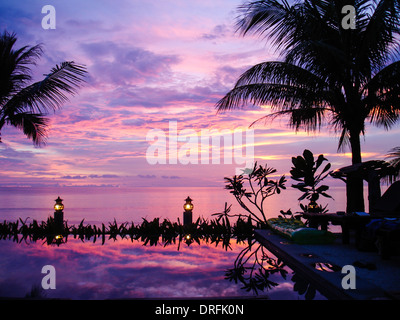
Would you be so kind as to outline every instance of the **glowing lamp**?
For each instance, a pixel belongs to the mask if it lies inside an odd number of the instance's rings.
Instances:
[[[193,200],[189,197],[187,197],[186,201],[185,199],[184,210],[187,212],[192,211],[194,206],[192,203]]]
[[[64,207],[63,202],[62,204],[63,198],[62,200],[59,196],[55,201],[56,201],[56,204],[54,206],[55,211],[58,212],[63,211]]]
[[[61,233],[63,232],[64,224],[64,214],[63,212],[64,206],[62,202],[64,200],[59,197],[55,200],[56,202],[56,204],[54,206],[54,211],[55,209],[54,216],[54,220],[56,231]]]
[[[183,207],[185,211],[184,210],[183,217],[184,225],[187,226],[192,224],[193,222],[192,211],[194,206],[192,203],[193,200],[188,196]]]
[[[315,201],[310,201],[310,202],[307,207],[307,211],[311,213],[318,213],[320,211],[320,207],[318,205]]]

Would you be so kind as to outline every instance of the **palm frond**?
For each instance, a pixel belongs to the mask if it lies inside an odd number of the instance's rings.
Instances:
[[[364,101],[370,122],[378,126],[382,126],[386,129],[390,129],[398,120],[400,117],[400,61],[391,64],[380,71],[366,84],[364,88],[365,96]]]
[[[248,2],[239,7],[239,11],[240,13],[237,19],[237,30],[241,32],[241,34],[245,35],[249,33],[258,34],[272,40],[272,43],[279,49],[290,46],[290,41],[294,36],[301,21],[300,10],[296,10],[285,0],[281,1],[273,0],[266,0],[264,1],[254,1]]]
[[[287,116],[288,120],[289,127],[293,129],[297,132],[302,128],[307,132],[314,132],[321,129],[322,125],[326,118],[326,112],[330,108],[322,107],[314,107],[310,108],[296,109],[291,109],[276,111],[266,115],[254,121],[250,126],[251,127],[255,126],[258,122],[264,121],[265,124],[278,118]]]
[[[6,104],[3,109],[5,114],[8,115],[17,112],[27,111],[31,113],[48,113],[49,111],[59,109],[68,99],[67,94],[74,95],[85,81],[85,77],[87,73],[86,68],[73,62],[64,62],[59,66],[57,66],[51,70],[51,73],[46,76],[44,80],[37,82],[24,88],[14,95]]]
[[[262,83],[267,83],[282,84],[303,87],[310,87],[312,86],[317,89],[323,89],[327,86],[325,82],[317,76],[308,70],[287,62],[275,61],[264,62],[254,66],[241,75],[235,86],[236,87],[249,84]]]
[[[250,84],[234,88],[223,98],[216,105],[218,112],[222,112],[226,110],[242,108],[250,104],[258,106],[265,105],[273,105],[273,108],[280,109],[293,109],[300,108],[301,106],[317,104],[318,102],[322,102],[322,99],[310,90],[304,88],[281,84],[267,83],[261,84]]]
[[[30,65],[35,65],[37,60],[43,52],[40,44],[32,47],[25,46],[15,51],[13,47],[17,40],[15,33],[8,33],[6,30],[0,37],[0,103],[1,105],[11,97],[15,93],[19,91],[28,82],[32,79]]]
[[[363,28],[359,32],[357,48],[358,48],[356,60],[359,64],[371,66],[372,71],[379,70],[398,49],[396,37],[400,31],[400,18],[398,11],[399,2],[391,0],[382,0],[369,2],[368,6],[364,6],[363,9],[373,11],[372,15],[365,15],[359,18],[359,22]]]
[[[20,112],[7,118],[6,123],[7,123],[17,128],[22,130],[25,135],[34,142],[34,144],[38,146],[46,144],[48,119],[41,114],[36,114],[25,112]]]
[[[350,136],[349,131],[345,128],[342,127],[342,130],[339,139],[338,148],[338,152],[344,152],[345,147],[350,145]],[[338,125],[337,127],[339,127]]]
[[[84,82],[87,74],[85,66],[77,64],[72,61],[68,62],[63,62],[51,69],[50,73],[41,81],[31,84],[32,76],[31,66],[35,65],[37,60],[43,52],[40,44],[32,47],[26,46],[19,49],[15,50],[13,48],[17,40],[15,33],[8,33],[6,30],[0,37],[0,132],[5,124],[12,125],[22,130],[27,136],[33,140],[34,144],[39,145],[45,142],[46,134],[46,126],[48,121],[45,117],[50,111],[54,111],[62,106],[68,99],[68,95],[74,95]]]
[[[389,161],[392,167],[393,167],[399,171],[400,171],[400,147],[394,147],[396,148],[391,149],[389,153],[387,154],[387,158],[391,160]]]
[[[327,91],[325,82],[309,71],[297,66],[284,62],[264,62],[253,67],[244,73],[237,82],[234,89],[229,92],[226,96],[217,103],[216,107],[220,113],[226,110],[245,107],[250,104],[259,106],[264,105],[272,105],[272,109],[273,113],[262,118],[254,122],[253,125],[261,120],[275,119],[279,115],[290,115],[290,126],[298,130],[303,126],[308,131],[314,131],[321,126],[324,117],[324,113],[329,106]]]

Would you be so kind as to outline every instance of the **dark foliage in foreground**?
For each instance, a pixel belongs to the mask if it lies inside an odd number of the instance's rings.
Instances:
[[[145,219],[139,224],[125,222],[120,224],[115,220],[107,225],[103,223],[99,226],[89,224],[85,224],[83,219],[79,225],[69,225],[66,221],[60,231],[56,225],[52,216],[45,221],[39,222],[35,220],[28,223],[20,219],[14,222],[6,221],[0,223],[0,240],[5,240],[9,239],[18,242],[30,242],[43,241],[48,244],[58,244],[65,243],[69,237],[83,241],[92,241],[95,243],[98,239],[104,244],[107,239],[116,241],[119,238],[139,241],[146,245],[154,246],[161,245],[181,244],[183,242],[189,245],[195,242],[199,244],[202,241],[209,243],[221,244],[223,248],[228,249],[233,238],[239,243],[244,242],[253,237],[253,226],[250,219],[239,215],[235,223],[229,222],[229,217],[227,213],[220,213],[216,219],[206,220],[198,217],[197,221],[189,225],[184,225],[179,222],[171,222],[168,218],[161,221],[159,217],[149,221]]]

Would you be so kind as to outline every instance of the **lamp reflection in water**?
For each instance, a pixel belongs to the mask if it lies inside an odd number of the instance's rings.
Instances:
[[[52,238],[51,244],[54,244],[58,246],[64,243],[65,243],[65,241],[63,235],[59,234],[60,235],[56,235],[53,237]]]
[[[190,245],[194,242],[194,240],[191,234],[187,234],[184,236],[184,240],[185,244],[189,246]]]

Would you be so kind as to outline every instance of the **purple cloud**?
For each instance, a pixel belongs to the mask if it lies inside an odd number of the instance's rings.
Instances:
[[[231,29],[226,25],[225,24],[221,24],[216,26],[215,26],[211,32],[209,33],[203,33],[201,37],[201,39],[208,40],[215,40],[217,39],[226,37],[228,34],[232,34],[233,33]]]
[[[144,179],[153,179],[157,178],[156,175],[152,175],[146,174],[148,175],[140,175],[142,174],[136,176],[139,178]]]
[[[92,63],[90,70],[93,74],[95,81],[103,83],[107,81],[115,85],[137,84],[156,81],[161,78],[166,76],[171,73],[170,66],[179,63],[180,59],[178,55],[172,55],[158,54],[142,48],[129,45],[121,45],[111,41],[104,41],[85,44],[81,44],[81,48]]]

